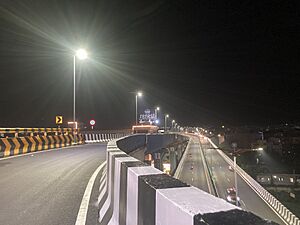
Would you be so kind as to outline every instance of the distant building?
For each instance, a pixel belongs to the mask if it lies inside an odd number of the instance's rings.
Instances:
[[[298,160],[300,160],[300,129],[287,127],[288,128],[283,128],[270,130],[265,133],[265,136],[267,140],[267,151],[270,153],[275,153],[282,157],[285,160],[293,161]]]

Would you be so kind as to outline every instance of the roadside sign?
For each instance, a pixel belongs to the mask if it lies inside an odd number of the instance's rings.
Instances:
[[[62,124],[63,122],[63,116],[56,116],[56,121],[55,119],[56,123],[57,124]]]
[[[90,125],[93,126],[97,123],[96,122],[95,120],[90,120]]]

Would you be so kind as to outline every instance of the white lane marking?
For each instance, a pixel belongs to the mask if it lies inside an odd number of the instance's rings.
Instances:
[[[75,225],[84,225],[86,224],[86,220],[88,209],[90,198],[92,191],[93,186],[96,178],[101,169],[103,168],[106,162],[103,162],[94,172],[89,181],[86,187],[81,203],[78,213]]]
[[[200,153],[201,158],[204,171],[204,172],[206,179],[209,192],[209,193],[213,195],[211,184],[209,178],[210,175],[208,175],[209,171],[208,173],[208,167],[207,165],[204,157],[205,157],[201,146],[200,143],[200,139],[199,142],[199,148],[197,148],[199,153]]]
[[[241,206],[245,206],[243,207],[242,207],[245,211],[246,209],[246,205],[243,200],[240,200]]]
[[[48,152],[61,150],[65,149],[69,149],[73,147],[74,148],[82,146],[83,145],[73,145],[75,146],[70,146],[59,148],[50,149],[46,150],[41,150],[34,152],[30,152],[22,154],[11,156],[3,158],[0,158],[0,162],[2,160],[5,160],[19,157],[31,155],[32,157],[35,154],[43,153]]]
[[[230,179],[228,178],[227,179],[227,180],[230,184]]]

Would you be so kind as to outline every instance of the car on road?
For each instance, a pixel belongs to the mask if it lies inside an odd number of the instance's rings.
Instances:
[[[227,195],[226,199],[228,202],[234,204],[235,206],[237,202],[239,206],[240,204],[240,198],[236,195],[236,191],[235,188],[231,187],[233,188],[228,188],[226,191],[226,197]]]
[[[234,171],[234,170],[232,166],[230,164],[228,168],[230,171]]]

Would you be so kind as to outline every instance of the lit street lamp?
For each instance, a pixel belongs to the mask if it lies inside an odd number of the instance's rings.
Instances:
[[[237,180],[237,176],[236,167],[237,169],[236,155],[234,155],[234,179],[235,183],[236,195],[236,204],[238,207],[238,187]]]
[[[160,107],[156,107],[155,110],[155,120],[157,120],[158,116],[158,112],[160,109]]]
[[[75,124],[76,120],[76,58],[80,59],[78,60],[83,60],[87,58],[87,53],[85,49],[78,49],[73,57],[73,121]]]
[[[237,143],[232,143],[234,159],[234,180],[236,192],[236,204],[238,207],[238,191],[237,176],[237,171],[236,173],[237,166],[237,162],[236,155],[237,155],[236,153]]]
[[[175,120],[172,120],[172,130],[174,128]]]
[[[165,116],[165,122],[164,120],[165,124],[164,122],[164,129],[166,133],[167,122],[167,119],[169,116],[167,113]]]
[[[137,125],[138,118],[137,117],[138,111],[137,113],[138,109],[138,97],[141,97],[142,96],[142,92],[138,91],[140,92],[137,92],[135,97],[136,99],[135,98],[136,102],[136,106],[135,104],[136,108],[136,120],[135,125]]]

